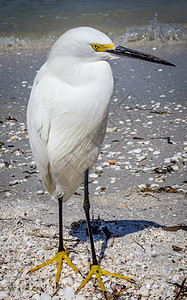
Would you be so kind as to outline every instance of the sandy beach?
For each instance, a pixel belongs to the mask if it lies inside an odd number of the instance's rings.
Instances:
[[[136,280],[136,285],[119,279],[106,277],[103,281],[108,292],[108,299],[184,299],[186,291],[185,274],[186,192],[187,180],[185,176],[187,156],[186,123],[186,74],[187,64],[184,47],[177,45],[166,47],[157,45],[153,47],[141,45],[139,50],[148,52],[174,63],[176,68],[128,59],[111,60],[115,81],[115,88],[110,110],[107,131],[102,150],[98,160],[90,174],[90,189],[91,211],[97,254],[103,268],[129,276]],[[64,264],[59,289],[55,289],[56,266],[52,265],[32,274],[26,274],[32,266],[41,263],[56,253],[58,242],[58,213],[57,204],[53,201],[45,190],[33,160],[28,140],[26,120],[26,108],[36,72],[45,61],[49,49],[19,49],[1,51],[1,85],[0,102],[1,106],[0,123],[1,129],[0,152],[0,181],[1,211],[0,215],[2,248],[0,271],[0,299],[103,299],[96,282],[92,279],[78,295],[73,294],[83,278]],[[79,252],[70,254],[72,259],[85,275],[88,271],[88,263],[90,252],[83,209],[82,210],[83,185],[81,184],[75,194],[64,206],[64,222],[66,245]]]

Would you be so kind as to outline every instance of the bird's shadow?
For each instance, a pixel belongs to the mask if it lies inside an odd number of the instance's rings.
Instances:
[[[162,226],[154,222],[141,220],[123,220],[105,221],[102,219],[98,219],[96,220],[92,220],[91,223],[94,241],[104,240],[103,241],[99,256],[99,263],[100,263],[104,255],[104,253],[107,247],[109,239],[112,238],[118,237],[122,237],[128,234],[135,233],[133,232],[141,231],[149,227],[153,227],[158,228]],[[89,239],[88,234],[87,225],[85,220],[80,220],[77,222],[72,223],[69,233],[74,237],[78,238],[78,242],[85,242]]]

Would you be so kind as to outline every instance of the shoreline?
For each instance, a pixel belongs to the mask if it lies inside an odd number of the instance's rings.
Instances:
[[[121,45],[124,46],[128,48],[137,49],[139,48],[145,51],[146,49],[150,51],[154,48],[157,48],[154,50],[159,50],[164,52],[173,53],[173,54],[178,51],[186,51],[186,47],[187,41],[185,40],[178,41],[178,40],[165,41],[157,40],[148,41],[146,40],[141,40],[137,41],[126,41],[128,42],[121,41]],[[61,35],[59,35],[52,41],[47,44],[37,43],[32,43],[23,45],[11,46],[13,45],[8,46],[0,45],[0,51],[4,53],[14,54],[18,51],[29,52],[27,53],[34,51],[41,51],[48,52],[53,45],[58,39]],[[113,42],[117,44],[117,42],[115,38],[114,37]]]

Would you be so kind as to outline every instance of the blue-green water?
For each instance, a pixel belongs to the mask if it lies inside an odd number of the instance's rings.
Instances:
[[[48,44],[59,36],[68,29],[79,26],[90,26],[101,30],[118,40],[123,42],[132,41],[139,41],[158,40],[162,42],[173,41],[182,41],[186,39],[187,23],[187,0],[151,0],[126,0],[122,1],[118,0],[97,0],[93,1],[83,0],[79,1],[71,0],[16,0],[1,0],[0,3],[0,44],[8,46],[35,44]]]

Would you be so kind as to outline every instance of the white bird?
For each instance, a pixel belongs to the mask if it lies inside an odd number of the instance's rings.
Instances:
[[[111,68],[107,60],[115,56],[127,56],[164,64],[169,65],[173,64],[153,56],[115,45],[107,35],[95,29],[87,27],[80,27],[68,31],[59,38],[53,46],[46,62],[41,68],[37,74],[35,79],[29,101],[27,115],[28,131],[32,153],[44,184],[47,190],[53,198],[58,200],[59,206],[59,245],[58,252],[52,259],[41,265],[30,270],[32,272],[54,261],[58,261],[58,268],[56,280],[56,284],[58,284],[61,272],[62,259],[65,259],[75,271],[80,272],[78,268],[72,263],[68,257],[69,250],[65,248],[63,243],[62,222],[62,203],[69,199],[76,190],[84,176],[84,183],[85,191],[83,204],[87,222],[92,254],[92,262],[88,276],[79,287],[79,291],[95,273],[102,292],[106,292],[100,277],[102,275],[109,275],[120,277],[132,281],[130,278],[101,269],[98,263],[95,251],[89,215],[88,178],[89,171],[98,158],[104,137],[106,128],[108,112],[108,108],[113,92],[114,81]]]

